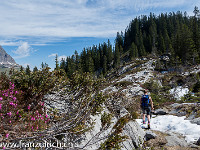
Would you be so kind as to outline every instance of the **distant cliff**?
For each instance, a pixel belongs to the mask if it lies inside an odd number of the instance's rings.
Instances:
[[[5,50],[0,46],[0,67],[7,68],[15,67],[19,67],[18,63],[17,65],[14,59],[8,54],[7,54]]]

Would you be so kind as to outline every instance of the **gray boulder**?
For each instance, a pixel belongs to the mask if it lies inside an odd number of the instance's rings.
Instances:
[[[198,139],[196,144],[200,146],[200,138]]]
[[[181,136],[177,134],[171,133],[171,135],[170,136],[166,136],[166,139],[168,143],[167,142],[166,146],[174,146],[187,147],[188,145],[188,144],[184,138],[185,137],[181,137]]]
[[[200,125],[200,117],[198,118],[194,118],[196,119],[191,120],[191,124],[192,123],[199,125]]]
[[[145,131],[144,133],[144,131],[136,121],[131,121],[127,123],[123,129],[122,135],[124,135],[128,136],[129,139],[128,139],[122,143],[122,146],[124,146],[120,149],[125,150],[127,150],[136,149],[140,147],[144,142]]]
[[[169,112],[166,110],[162,109],[159,109],[155,110],[153,114],[158,115],[165,115]]]
[[[151,139],[154,139],[158,136],[156,134],[151,131],[147,131],[145,135],[146,142],[147,141]]]

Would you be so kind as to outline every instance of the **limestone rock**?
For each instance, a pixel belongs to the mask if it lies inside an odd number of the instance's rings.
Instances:
[[[140,147],[140,145],[144,143],[144,139],[145,133],[140,126],[136,121],[131,121],[127,123],[124,128],[122,133],[123,135],[127,135],[129,138],[129,139],[123,142],[122,145],[123,146],[122,150],[126,150],[135,149],[139,147]]]
[[[166,146],[176,146],[187,147],[188,145],[188,144],[184,138],[185,137],[182,137],[179,135],[173,133],[172,132],[170,136],[166,136],[166,139],[168,143],[167,142]]]

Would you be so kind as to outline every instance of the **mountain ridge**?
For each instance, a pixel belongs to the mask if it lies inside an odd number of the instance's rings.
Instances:
[[[7,53],[2,47],[0,44],[0,67],[5,68],[19,67],[19,66],[12,57],[8,54]]]

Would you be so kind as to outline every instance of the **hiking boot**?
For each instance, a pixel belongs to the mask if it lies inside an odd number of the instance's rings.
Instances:
[[[148,122],[148,129],[150,129],[150,122]]]

